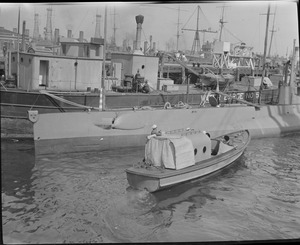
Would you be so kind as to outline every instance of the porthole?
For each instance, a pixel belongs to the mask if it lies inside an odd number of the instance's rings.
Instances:
[[[204,146],[203,149],[203,153],[207,152],[206,151],[206,146]]]
[[[194,155],[198,154],[197,153],[197,148],[195,148],[194,151]]]
[[[229,136],[225,135],[224,138],[224,139],[226,142],[230,139]]]

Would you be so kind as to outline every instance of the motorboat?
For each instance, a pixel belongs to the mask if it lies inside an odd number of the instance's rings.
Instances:
[[[187,181],[206,176],[228,166],[238,159],[242,155],[250,141],[251,137],[248,130],[242,130],[233,132],[211,139],[209,133],[193,130],[189,129],[176,130],[158,135],[150,135],[145,147],[145,157],[142,161],[127,169],[126,168],[127,179],[130,186],[135,189],[141,190],[145,189],[150,192],[154,192]]]

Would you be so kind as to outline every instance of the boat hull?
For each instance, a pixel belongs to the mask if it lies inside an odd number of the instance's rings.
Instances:
[[[241,156],[244,152],[240,152],[240,153],[231,158],[227,159],[223,161],[210,166],[189,172],[179,175],[162,178],[158,178],[147,176],[142,176],[132,172],[126,172],[129,185],[135,189],[142,190],[146,190],[150,192],[154,192],[160,190],[188,181],[200,178],[214,173],[230,165]]]
[[[110,111],[99,112],[63,113],[45,114],[39,115],[38,121],[33,124],[34,133],[35,151],[36,155],[45,154],[55,154],[59,152],[77,152],[91,150],[104,150],[114,148],[144,146],[147,136],[151,131],[152,124],[158,125],[159,129],[164,131],[168,131],[180,128],[192,128],[196,130],[204,130],[210,132],[212,137],[216,137],[225,133],[248,128],[253,138],[270,137],[279,136],[283,134],[300,131],[300,105],[271,105],[269,106],[262,106],[260,110],[256,110],[254,107],[246,106],[234,106],[219,108],[177,109],[164,110],[109,112]],[[116,128],[111,128],[112,121],[116,122]]]
[[[143,168],[132,167],[126,170],[127,178],[129,185],[135,189],[141,190],[145,189],[150,192],[153,192],[176,185],[180,183],[203,177],[214,173],[228,166],[238,159],[243,153],[245,149],[249,143],[251,138],[247,130],[243,132],[242,131],[243,137],[238,140],[239,144],[235,144],[235,148],[227,152],[198,163],[196,165],[179,170],[169,170],[165,169],[161,170],[155,169],[151,171]],[[231,135],[237,135],[241,132],[237,132]]]

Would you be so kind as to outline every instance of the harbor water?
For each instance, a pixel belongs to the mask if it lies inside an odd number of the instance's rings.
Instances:
[[[2,213],[3,243],[94,243],[149,242],[183,242],[267,240],[298,239],[300,234],[300,133],[277,138],[253,139],[240,159],[227,168],[210,177],[186,183],[155,193],[134,190],[128,186],[125,169],[143,158],[143,148],[116,149],[109,151],[35,157],[33,140],[7,139],[1,141]]]

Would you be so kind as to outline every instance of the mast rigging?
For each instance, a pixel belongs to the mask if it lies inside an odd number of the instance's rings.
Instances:
[[[197,7],[197,20],[196,29],[197,30],[193,29],[182,28],[182,30],[193,31],[195,31],[195,34],[193,43],[191,51],[191,55],[202,52],[201,51],[200,45],[199,32],[207,33],[205,32],[212,33],[217,33],[216,31],[206,30],[208,29],[199,30],[199,21],[200,9],[201,9],[199,5]]]

